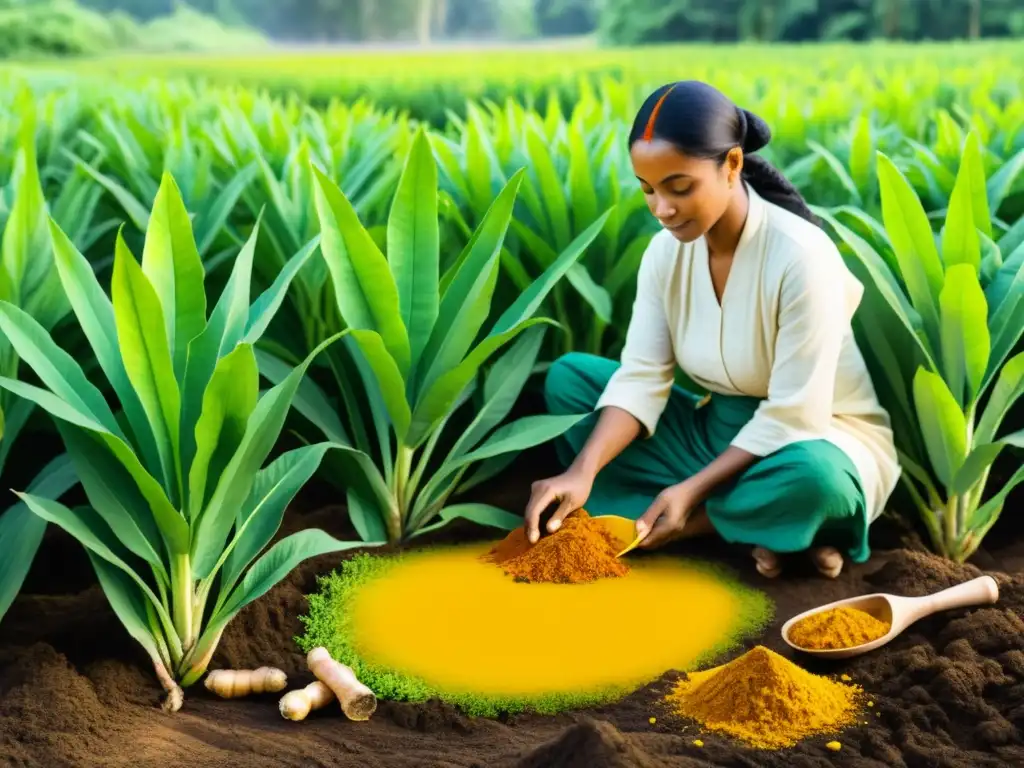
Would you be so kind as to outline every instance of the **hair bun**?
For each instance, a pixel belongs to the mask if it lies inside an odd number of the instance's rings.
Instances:
[[[742,146],[744,153],[754,153],[766,146],[771,141],[771,130],[765,121],[757,115],[747,110],[740,108],[739,115],[741,128]]]

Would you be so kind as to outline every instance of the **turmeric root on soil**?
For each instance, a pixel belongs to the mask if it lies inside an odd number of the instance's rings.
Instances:
[[[284,718],[295,721],[300,721],[306,718],[310,711],[320,709],[336,699],[335,694],[325,683],[318,680],[301,689],[290,691],[281,698],[279,705],[280,712]]]
[[[262,667],[255,670],[216,670],[209,673],[205,681],[205,687],[212,692],[223,698],[238,698],[254,693],[277,692],[283,690],[287,684],[286,674],[280,669],[269,667]]]
[[[358,680],[351,668],[333,659],[325,647],[316,647],[307,654],[307,663],[310,670],[319,680],[328,686],[338,699],[343,712],[349,719],[359,721],[368,720],[376,709],[377,703],[376,697],[372,690]]]

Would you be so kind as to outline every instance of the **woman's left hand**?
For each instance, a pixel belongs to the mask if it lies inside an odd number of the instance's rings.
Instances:
[[[680,536],[691,513],[700,502],[691,483],[685,481],[665,489],[654,501],[645,513],[637,521],[636,530],[637,536],[646,535],[638,546],[644,548],[654,548],[665,545]]]

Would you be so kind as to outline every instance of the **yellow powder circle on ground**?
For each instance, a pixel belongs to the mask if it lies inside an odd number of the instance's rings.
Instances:
[[[665,699],[677,715],[693,719],[709,731],[726,734],[759,748],[776,749],[788,747],[811,735],[834,732],[856,722],[860,688],[809,673],[778,654],[762,646],[757,646],[728,664],[687,675]]]
[[[352,647],[363,662],[408,674],[445,693],[509,697],[530,697],[564,693],[585,693],[640,686],[662,675],[666,670],[691,668],[710,652],[723,649],[744,626],[744,597],[735,595],[733,586],[707,569],[674,557],[636,557],[627,576],[581,584],[519,583],[479,557],[490,547],[473,545],[406,555],[403,560],[359,588],[348,606]]]
[[[789,639],[799,647],[809,649],[838,649],[855,647],[867,643],[884,636],[889,632],[891,625],[864,611],[848,606],[847,605],[813,614],[795,623],[789,631]]]

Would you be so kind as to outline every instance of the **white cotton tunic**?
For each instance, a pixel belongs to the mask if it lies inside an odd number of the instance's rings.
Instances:
[[[863,286],[847,269],[837,248],[822,229],[761,197],[748,184],[749,214],[737,246],[720,305],[716,296],[709,267],[707,243],[703,237],[687,245],[663,230],[653,237],[639,268],[637,293],[619,368],[604,391],[596,407],[616,406],[630,413],[653,435],[670,395],[677,363],[692,380],[714,394],[761,397],[759,408],[731,444],[762,458],[794,442],[823,439],[835,445],[849,457],[859,473],[871,521],[880,515],[901,474],[888,414],[881,406],[851,328],[851,320],[863,294]]]

